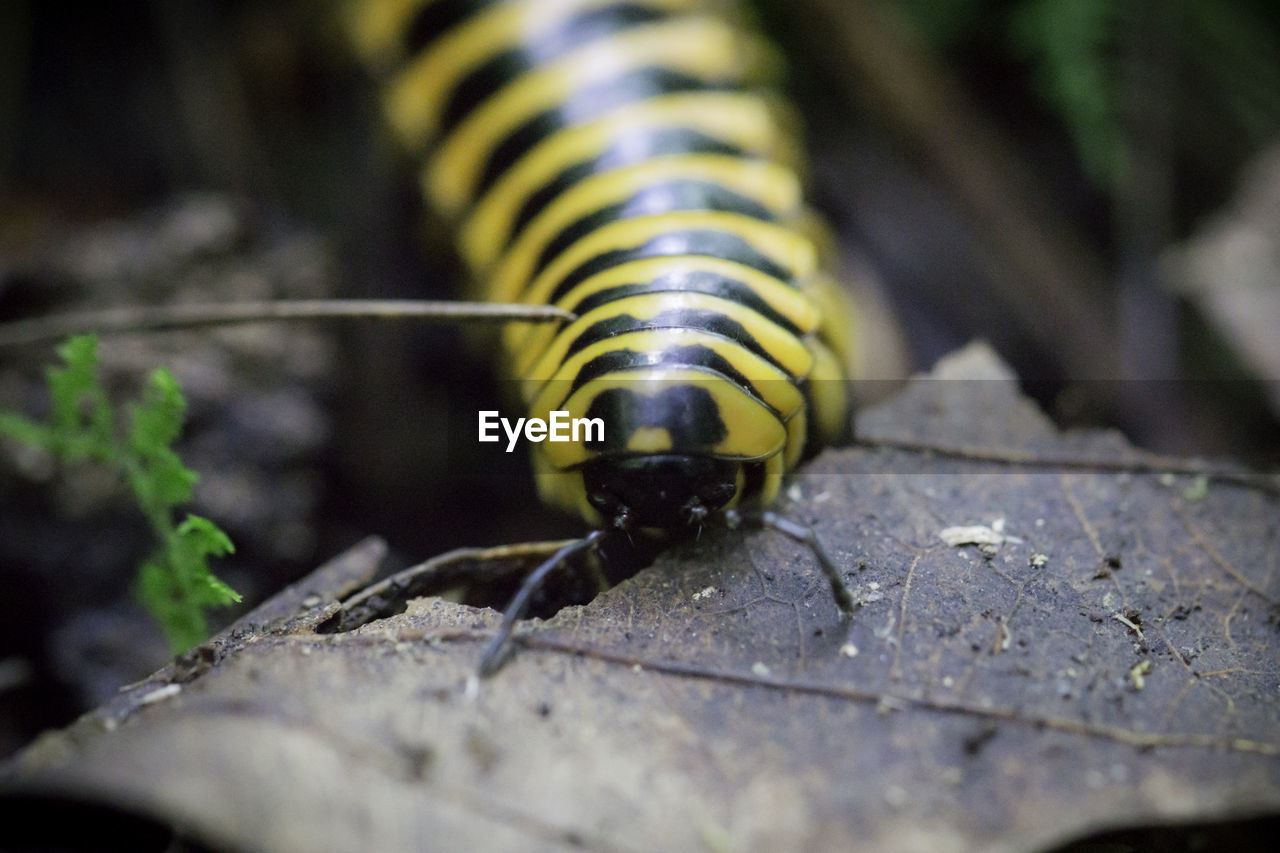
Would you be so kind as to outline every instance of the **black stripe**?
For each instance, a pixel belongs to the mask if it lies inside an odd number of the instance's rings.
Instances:
[[[664,182],[644,188],[623,202],[603,208],[579,218],[556,235],[544,248],[537,259],[530,277],[535,277],[566,249],[583,237],[611,222],[677,211],[720,211],[737,213],[756,220],[772,222],[777,219],[768,209],[756,201],[733,191],[721,185],[702,180],[685,179]]]
[[[547,304],[555,304],[578,284],[595,274],[630,261],[651,257],[679,255],[695,255],[716,257],[740,263],[787,282],[792,279],[792,272],[776,264],[737,235],[720,231],[706,230],[672,231],[656,236],[640,246],[626,249],[610,250],[594,257],[580,265],[560,281],[547,299]]]
[[[507,244],[539,213],[558,196],[587,177],[660,156],[690,153],[719,154],[746,158],[741,148],[686,128],[672,127],[638,133],[612,145],[594,159],[575,164],[567,168],[528,197],[514,219]]]
[[[703,271],[680,271],[662,275],[649,282],[620,285],[599,291],[565,308],[580,316],[604,304],[638,294],[662,292],[690,292],[707,294],[731,301],[759,314],[797,336],[801,334],[800,329],[786,317],[777,311],[746,284],[715,273]]]
[[[744,501],[761,493],[763,489],[766,477],[766,462],[749,462],[743,464],[744,480],[740,495]]]
[[[405,31],[403,44],[407,55],[412,56],[422,51],[448,31],[487,6],[494,5],[503,0],[437,0],[437,2],[426,3],[416,11]]]
[[[604,441],[592,440],[583,442],[584,447],[597,452],[626,451],[626,442],[639,428],[658,427],[665,429],[671,437],[673,447],[679,449],[714,447],[729,435],[714,399],[704,386],[675,384],[654,394],[642,394],[631,388],[606,388],[594,397],[585,415],[589,418],[601,418],[605,425]]]
[[[662,328],[688,328],[718,335],[735,342],[782,370],[782,366],[746,329],[742,324],[716,311],[700,309],[674,309],[660,312],[649,319],[640,320],[629,314],[620,314],[593,323],[571,342],[565,354],[565,360],[600,340],[627,333]]]
[[[536,145],[563,128],[589,121],[618,106],[678,92],[719,91],[726,89],[728,84],[703,80],[683,73],[660,68],[635,69],[613,79],[591,85],[573,94],[558,106],[535,115],[513,131],[490,152],[472,198],[479,198],[510,168]]]
[[[763,399],[749,379],[738,371],[727,359],[709,347],[698,345],[688,345],[652,352],[621,349],[602,354],[584,364],[576,375],[564,397],[566,399],[588,382],[606,374],[633,369],[664,366],[675,367],[695,367],[715,372],[763,403]]]
[[[479,104],[527,72],[552,62],[592,41],[644,24],[650,23],[667,17],[664,12],[636,4],[622,4],[592,10],[571,18],[560,27],[535,40],[525,43],[494,56],[462,78],[449,96],[441,120],[441,136],[449,133]]]

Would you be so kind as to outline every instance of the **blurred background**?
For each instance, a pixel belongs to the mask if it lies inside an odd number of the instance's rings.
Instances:
[[[1268,0],[879,0],[758,0],[759,19],[791,59],[791,87],[810,138],[813,188],[844,249],[849,278],[888,307],[868,319],[916,370],[975,337],[990,340],[1035,398],[1063,425],[1117,427],[1139,445],[1170,454],[1233,458],[1274,468],[1280,443],[1280,7]],[[460,276],[444,238],[420,205],[411,167],[381,128],[374,86],[349,55],[329,4],[306,0],[86,4],[13,0],[0,5],[0,320],[115,304],[327,296],[456,297]],[[573,535],[577,526],[540,508],[520,455],[482,452],[470,437],[477,409],[503,406],[481,338],[455,330],[357,322],[111,337],[101,343],[104,374],[116,400],[134,397],[153,366],[170,366],[188,393],[189,424],[179,452],[202,477],[193,508],[228,529],[239,551],[214,569],[253,605],[369,532],[387,536],[401,566],[454,547]],[[4,442],[0,451],[0,758],[165,663],[168,647],[131,596],[132,571],[151,546],[145,524],[113,481]],[[0,407],[40,415],[52,346],[0,351]]]

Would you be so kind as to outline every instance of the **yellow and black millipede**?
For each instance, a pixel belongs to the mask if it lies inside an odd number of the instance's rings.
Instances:
[[[737,3],[717,0],[355,0],[350,7],[350,30],[359,53],[384,82],[386,114],[403,145],[422,162],[421,185],[428,204],[449,224],[479,300],[554,306],[577,315],[568,325],[517,323],[504,329],[503,357],[519,383],[528,416],[547,419],[552,411],[604,419],[604,439],[537,444],[531,452],[539,493],[546,502],[579,515],[598,532],[568,547],[526,579],[481,667],[492,671],[530,593],[558,561],[613,531],[679,533],[720,515],[734,521],[773,502],[786,472],[846,429],[851,311],[821,265],[815,221],[803,204],[795,120],[775,91],[780,63]],[[836,572],[808,531],[766,512],[754,518],[811,543],[843,609],[851,602]]]

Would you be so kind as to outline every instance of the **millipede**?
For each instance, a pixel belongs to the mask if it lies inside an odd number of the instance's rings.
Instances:
[[[580,516],[596,532],[568,545],[525,579],[483,660],[482,671],[494,670],[533,590],[557,564],[611,535],[680,534],[716,520],[767,525],[810,544],[843,610],[851,603],[836,570],[808,529],[768,512],[787,471],[847,430],[853,315],[821,252],[822,225],[803,202],[800,147],[794,114],[778,93],[780,60],[739,4],[714,0],[360,0],[349,7],[349,32],[360,56],[381,82],[387,119],[403,147],[421,164],[420,181],[426,203],[448,225],[470,277],[473,297],[487,302],[555,306],[577,318],[562,324],[511,323],[503,330],[502,359],[516,380],[528,416],[546,419],[555,411],[604,420],[604,436],[531,447],[533,473],[543,502]]]

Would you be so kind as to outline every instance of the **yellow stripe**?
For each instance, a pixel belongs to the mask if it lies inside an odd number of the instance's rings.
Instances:
[[[444,142],[436,156],[431,159],[423,179],[428,196],[447,217],[456,217],[471,201],[482,167],[496,145],[526,120],[561,103],[576,90],[632,70],[658,66],[710,80],[747,78],[760,54],[722,21],[704,17],[688,17],[640,27],[602,42],[594,42],[558,61],[523,76],[480,105]]]
[[[410,147],[425,147],[436,135],[443,110],[451,91],[469,73],[489,59],[522,43],[535,42],[582,12],[612,4],[618,0],[510,0],[478,12],[464,23],[440,38],[425,52],[411,60],[389,85],[385,105],[391,123]],[[694,0],[640,0],[647,7],[675,11],[691,7]]]
[[[530,15],[531,7],[528,2],[506,2],[481,10],[463,24],[443,36],[426,51],[414,58],[388,86],[385,107],[390,121],[406,144],[415,149],[425,148],[435,137],[445,100],[461,76],[469,69],[519,42],[526,27],[535,28],[540,19]],[[547,0],[538,6],[545,7],[545,26],[556,25],[579,4],[569,0]]]
[[[780,454],[767,460],[765,466],[765,475],[761,490],[751,501],[751,506],[769,506],[776,500],[783,478],[788,470],[784,456]]]
[[[782,455],[785,466],[788,470],[795,467],[799,462],[803,454],[807,438],[807,411],[802,407],[792,419],[786,421],[787,435],[787,445]]]
[[[816,259],[811,242],[786,227],[749,218],[739,214],[717,211],[670,212],[659,216],[642,217],[610,223],[579,240],[562,253],[529,284],[515,276],[504,278],[496,275],[492,281],[489,301],[543,304],[561,280],[586,261],[612,250],[635,248],[662,234],[690,230],[709,230],[725,232],[738,236],[797,279],[803,279],[812,273]]]
[[[382,68],[399,58],[399,50],[405,30],[419,9],[428,6],[437,0],[365,0],[345,4],[344,23],[351,39],[362,60],[374,68]]]
[[[642,259],[613,267],[586,279],[555,304],[571,310],[583,299],[595,293],[623,285],[649,283],[666,274],[691,273],[707,273],[738,281],[750,289],[775,311],[795,326],[801,335],[807,335],[816,329],[821,319],[813,304],[801,291],[757,270],[736,262],[707,256],[674,256]],[[511,333],[511,351],[541,354],[560,330],[553,324],[521,324],[525,329]]]
[[[785,372],[737,343],[701,329],[681,328],[669,328],[657,330],[644,330],[608,338],[585,348],[562,362],[550,362],[545,359],[532,369],[524,383],[524,395],[533,410],[552,410],[564,399],[583,366],[593,359],[606,353],[624,350],[655,353],[686,346],[703,346],[716,352],[751,383],[759,397],[774,411],[780,420],[787,421],[803,408],[804,398]]]
[[[663,427],[643,427],[634,431],[627,441],[626,448],[628,452],[647,454],[657,454],[675,450],[674,441],[669,430]]]
[[[824,445],[841,437],[848,431],[848,380],[841,363],[821,341],[811,338],[806,342],[814,358],[814,366],[809,378],[809,394],[812,405],[810,415],[815,423],[817,433]]]
[[[798,156],[796,141],[775,121],[774,112],[757,97],[743,93],[697,92],[674,94],[630,104],[604,118],[564,130],[541,142],[486,193],[460,230],[460,250],[474,273],[481,274],[509,240],[515,217],[527,199],[570,166],[597,158],[612,144],[649,130],[672,128],[692,130],[736,146],[747,155],[754,155],[793,168]]]
[[[648,293],[613,301],[581,316],[558,334],[552,344],[537,362],[542,376],[551,375],[551,367],[565,359],[570,345],[593,324],[625,313],[641,322],[649,321],[661,313],[680,310],[714,312],[740,324],[783,370],[795,380],[803,379],[813,368],[813,356],[801,340],[755,311],[728,300],[699,293]],[[516,374],[521,377],[534,375],[534,358],[527,351],[516,354]]]
[[[815,259],[812,247],[805,239],[784,227],[751,219],[740,215],[720,212],[690,212],[640,218],[613,223],[596,231],[574,244],[545,269],[522,294],[520,280],[493,281],[494,291],[489,301],[544,304],[558,283],[583,263],[611,250],[635,248],[656,237],[677,231],[705,229],[731,233],[743,239],[795,278],[803,279],[811,273]],[[519,353],[529,333],[529,324],[511,324],[502,331],[508,353],[513,354],[517,372],[528,367],[536,353]]]
[[[649,160],[633,166],[589,178],[575,185],[529,223],[503,258],[495,278],[501,281],[528,280],[545,246],[567,227],[587,215],[623,201],[645,189],[661,182],[676,180],[698,180],[716,184],[759,203],[780,220],[798,212],[801,201],[800,185],[791,171],[770,163],[720,155],[674,155]]]

